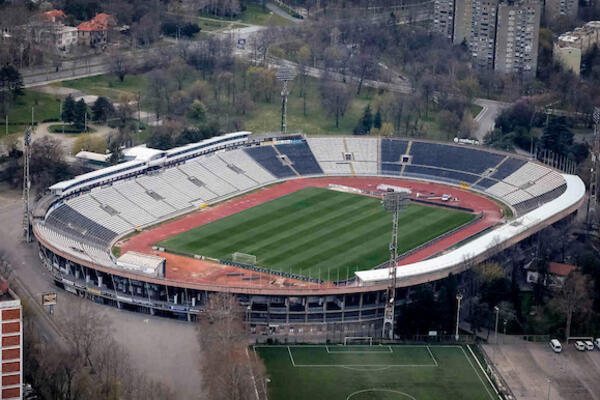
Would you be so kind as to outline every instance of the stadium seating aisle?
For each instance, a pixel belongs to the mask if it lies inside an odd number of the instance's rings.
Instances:
[[[241,149],[236,149],[234,150],[221,152],[217,154],[225,163],[234,165],[241,169],[244,173],[246,175],[255,181],[263,184],[269,182],[275,181],[276,177],[257,163]]]
[[[235,192],[237,189],[232,185],[221,179],[201,165],[198,160],[189,160],[184,164],[177,167],[189,176],[197,178],[200,181],[205,185],[207,189],[214,193],[219,197]]]
[[[192,206],[190,197],[184,194],[176,187],[171,187],[165,184],[159,175],[153,175],[149,176],[143,176],[137,179],[139,184],[147,190],[150,190],[156,193],[163,198],[166,203],[178,210],[186,209]]]
[[[155,199],[148,194],[145,189],[134,180],[134,181],[115,184],[113,187],[128,200],[133,203],[133,207],[140,208],[155,217],[154,219],[162,217],[171,214],[175,211],[175,208],[160,200]],[[135,210],[130,210],[131,207],[123,204],[121,208],[125,211],[135,212]],[[142,225],[143,223],[135,225]]]
[[[308,145],[302,141],[298,143],[280,144],[275,145],[278,151],[283,155],[287,156],[292,163],[293,168],[301,175],[313,175],[322,174],[323,172]]]
[[[243,174],[243,171],[235,171],[231,168],[220,158],[216,155],[209,155],[199,160],[199,163],[209,171],[225,181],[229,184],[234,186],[238,190],[246,190],[254,186],[256,186],[257,182],[249,178]]]
[[[384,163],[388,162],[390,163],[401,162],[401,156],[405,154],[408,147],[408,141],[403,140],[381,139],[381,161]]]
[[[265,169],[278,178],[284,178],[291,177],[296,175],[290,167],[283,164],[274,148],[271,146],[267,145],[265,146],[252,147],[244,149],[244,151]]]
[[[133,185],[133,182],[127,182],[125,183],[115,184],[115,186],[92,191],[91,196],[104,206],[110,207],[119,213],[119,216],[127,221],[133,226],[141,226],[150,223],[156,219],[156,216],[145,211],[147,209],[142,206],[138,206],[134,199],[126,197],[117,191],[120,186],[127,185]]]
[[[172,188],[180,191],[189,197],[191,202],[201,199],[202,200],[207,201],[217,197],[215,194],[202,187],[200,187],[190,181],[188,176],[178,168],[167,168],[163,173],[158,176],[161,183],[165,185],[166,188]]]

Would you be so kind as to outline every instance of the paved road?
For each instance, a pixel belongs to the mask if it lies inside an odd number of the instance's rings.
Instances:
[[[518,400],[534,400],[547,399],[549,390],[551,400],[600,400],[600,351],[578,352],[571,344],[567,345],[563,344],[563,352],[559,354],[554,353],[549,347],[547,343],[525,343],[510,345],[484,345],[486,352],[492,357],[495,364]]]
[[[290,15],[275,5],[269,2],[268,4],[267,2],[267,8],[275,14],[276,14],[296,24],[301,23],[304,21],[303,19],[295,18]]]
[[[200,398],[201,390],[201,380],[198,368],[200,360],[200,349],[197,343],[195,325],[184,322],[151,317],[90,303],[90,307],[97,312],[106,314],[112,323],[113,334],[118,342],[128,349],[134,367],[143,372],[149,377],[160,381],[168,385],[175,391],[177,398],[183,400]],[[36,244],[26,244],[22,239],[22,208],[19,192],[0,185],[0,220],[2,224],[0,231],[0,252],[4,253],[12,265],[14,277],[27,284],[27,290],[24,297],[32,305],[31,309],[40,315],[46,313],[39,305],[42,292],[58,291],[58,303],[54,317],[39,317],[38,330],[42,338],[48,343],[63,343],[59,326],[53,320],[60,317],[64,309],[61,304],[80,300],[76,297],[53,286],[51,274],[42,265],[37,255]]]
[[[494,129],[496,117],[506,108],[511,104],[492,100],[489,99],[477,98],[474,103],[483,107],[482,111],[476,116],[475,120],[477,123],[477,128],[474,135],[479,141],[482,141],[487,133]]]

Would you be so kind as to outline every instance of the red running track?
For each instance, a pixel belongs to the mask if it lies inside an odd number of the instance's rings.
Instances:
[[[379,184],[393,185],[411,189],[415,197],[416,193],[437,195],[448,194],[460,200],[451,204],[471,209],[478,213],[482,213],[482,219],[432,244],[401,260],[398,265],[404,265],[428,258],[498,223],[502,217],[501,208],[494,201],[469,191],[435,183],[391,178],[363,177],[322,177],[324,178],[298,179],[288,181],[190,213],[174,221],[168,222],[118,242],[122,254],[128,251],[158,254],[151,249],[155,243],[180,233],[236,213],[259,204],[272,200],[307,187],[327,187],[330,183],[374,191]],[[246,283],[256,286],[256,282],[251,283],[244,281],[238,276],[231,276],[232,272],[249,272],[236,268],[169,254],[158,253],[167,259],[166,278],[183,281],[222,284],[233,283],[237,285]],[[252,273],[252,276],[263,278],[265,284],[274,279],[266,274]],[[293,286],[304,285],[304,282],[294,281]],[[446,204],[438,200],[439,204]]]

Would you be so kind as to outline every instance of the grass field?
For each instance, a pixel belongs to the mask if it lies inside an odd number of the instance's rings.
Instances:
[[[255,351],[265,362],[270,381],[268,384],[269,400],[302,400],[306,399],[349,400],[495,400],[494,393],[476,362],[465,348],[460,346],[352,346],[331,345],[327,346],[256,346]]]
[[[168,249],[217,258],[229,259],[235,251],[257,256],[257,264],[266,268],[329,280],[344,279],[354,271],[369,269],[389,259],[388,249],[392,226],[392,215],[385,211],[379,199],[360,195],[338,192],[320,188],[306,188],[301,190],[163,240],[158,245]],[[475,217],[470,214],[441,208],[412,204],[399,216],[399,254],[403,253],[467,222]]]

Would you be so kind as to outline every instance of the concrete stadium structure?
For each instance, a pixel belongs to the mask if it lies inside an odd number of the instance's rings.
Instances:
[[[154,259],[134,256],[120,262],[111,250],[115,243],[127,242],[130,234],[137,231],[150,232],[159,223],[273,184],[342,177],[375,181],[392,178],[401,182],[433,182],[440,191],[458,190],[496,201],[511,209],[513,215],[458,243],[451,248],[398,267],[398,299],[409,299],[412,287],[459,273],[574,213],[584,200],[585,186],[579,178],[526,158],[477,146],[468,146],[409,139],[386,139],[369,137],[333,136],[321,137],[296,135],[255,139],[246,132],[227,135],[164,152],[150,149],[135,149],[127,153],[130,161],[51,186],[49,194],[38,202],[33,213],[33,230],[39,244],[39,256],[59,287],[97,302],[135,311],[193,320],[211,294],[217,292],[234,293],[245,308],[251,323],[260,326],[325,326],[332,324],[378,327],[382,323],[389,270],[385,267],[357,272],[353,278],[343,282],[307,282],[273,271],[254,270],[250,274],[263,277],[257,281],[239,277],[249,273],[244,265],[223,266],[227,279],[211,280],[192,273],[183,277],[168,268],[171,259],[160,259],[161,249],[150,249]]]

